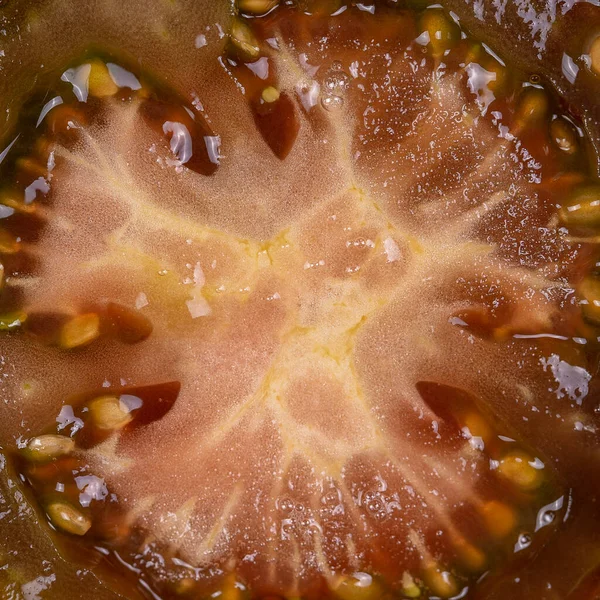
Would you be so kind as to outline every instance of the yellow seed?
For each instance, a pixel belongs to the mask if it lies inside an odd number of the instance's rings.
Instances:
[[[14,212],[25,214],[33,214],[36,210],[35,203],[26,204],[23,200],[23,197],[8,191],[4,191],[0,196],[0,203],[7,207],[12,208]]]
[[[582,301],[581,306],[583,317],[589,322],[596,326],[600,326],[600,280],[590,277],[588,277],[582,281],[578,287],[578,292]]]
[[[13,254],[19,251],[20,245],[14,236],[4,229],[0,229],[0,253],[5,254]]]
[[[179,595],[185,595],[193,591],[196,586],[196,580],[189,578],[183,578],[174,583],[174,592]]]
[[[489,425],[482,416],[474,412],[471,412],[466,414],[464,418],[463,427],[467,428],[472,436],[481,438],[485,441],[490,440],[493,436],[493,431]]]
[[[48,170],[46,165],[39,162],[38,161],[28,157],[21,157],[16,160],[15,165],[18,170],[27,174],[33,177],[46,177]]]
[[[452,574],[435,563],[431,561],[425,568],[423,574],[423,578],[429,589],[436,595],[442,598],[450,598],[458,593],[458,585],[455,578]]]
[[[345,0],[299,0],[297,3],[300,9],[305,12],[315,16],[329,16],[341,8]]]
[[[480,63],[480,57],[482,53],[482,45],[478,43],[474,43],[469,45],[466,51],[464,60],[464,64],[467,65],[474,62],[476,63]]]
[[[39,31],[40,27],[44,27],[44,20],[40,14],[39,6],[26,10],[25,22],[27,25],[27,30],[33,32]]]
[[[47,507],[47,514],[51,521],[58,529],[71,534],[81,536],[85,535],[91,527],[91,520],[81,512],[71,505],[63,502],[54,502]]]
[[[567,154],[573,154],[577,148],[577,140],[576,133],[573,127],[569,122],[562,118],[555,118],[550,125],[550,133],[553,141],[559,149]]]
[[[382,595],[382,591],[381,587],[368,573],[356,573],[351,576],[339,576],[331,583],[331,588],[336,598],[343,600],[379,600]]]
[[[444,56],[447,51],[453,47],[460,38],[460,32],[458,26],[446,16],[443,10],[435,8],[425,10],[421,18],[421,31],[428,33],[429,39],[429,47],[434,58],[439,59]]]
[[[405,571],[402,577],[402,586],[401,590],[404,597],[409,598],[417,598],[421,596],[421,591],[411,574]]]
[[[27,453],[29,458],[36,461],[42,461],[51,460],[71,453],[75,447],[74,439],[60,435],[48,434],[35,437],[30,440],[27,446]]]
[[[100,323],[99,316],[95,313],[87,313],[75,317],[66,323],[63,327],[60,334],[60,346],[66,349],[71,349],[87,345],[99,337],[100,333]]]
[[[0,556],[0,560],[3,565],[2,569],[3,573],[3,587],[4,591],[15,589],[21,589],[22,585],[27,583],[28,577],[21,571],[15,568],[8,567],[7,565],[10,564],[9,557],[4,554]],[[7,596],[7,598],[13,598],[12,594]]]
[[[112,396],[102,396],[91,401],[88,405],[89,411],[94,423],[99,429],[106,430],[118,430],[124,427],[132,420],[132,416],[128,408],[118,397]]]
[[[91,96],[101,98],[115,95],[119,89],[118,87],[111,77],[107,67],[104,63],[98,60],[96,60],[91,62],[91,68],[88,83],[89,93]]]
[[[591,43],[589,51],[590,63],[589,65],[592,71],[598,75],[600,75],[600,34]]]
[[[0,315],[0,331],[12,331],[17,329],[23,325],[27,318],[26,312],[18,311],[7,313]]]
[[[278,100],[280,96],[280,92],[274,86],[270,86],[265,88],[262,92],[262,98],[264,102],[268,103],[272,103]]]
[[[504,342],[510,339],[514,333],[514,328],[510,325],[503,325],[493,329],[493,337],[495,341],[500,342]]]
[[[524,90],[521,96],[517,110],[516,127],[521,128],[528,124],[537,122],[547,115],[549,108],[549,101],[545,90],[535,87],[529,87]]]
[[[241,56],[244,59],[254,60],[258,58],[260,53],[260,49],[258,41],[249,25],[246,22],[239,18],[235,18],[232,23],[230,37],[232,43],[236,50]]]
[[[453,542],[461,564],[467,569],[474,572],[483,570],[486,564],[486,556],[481,550],[462,537],[457,537]]]
[[[142,87],[137,90],[135,92],[138,97],[142,99],[146,99],[150,97],[152,91],[147,82],[142,79],[140,79],[140,84],[141,82]]]
[[[569,227],[595,227],[600,226],[600,184],[583,186],[572,196],[566,205],[559,210],[559,216],[563,224]]]
[[[42,160],[46,162],[53,147],[53,142],[44,136],[41,136],[35,140],[33,151],[38,157]]]
[[[246,13],[256,15],[263,15],[279,5],[279,0],[237,0],[237,6],[239,11]]]
[[[247,598],[246,588],[237,578],[234,572],[231,572],[225,578],[220,593],[214,595],[221,600],[242,600]]]
[[[486,70],[495,74],[495,79],[492,80],[487,84],[488,88],[494,92],[500,92],[506,85],[509,80],[509,73],[508,69],[496,60],[486,55],[482,65]]]
[[[483,505],[481,511],[483,519],[487,529],[492,536],[496,538],[503,538],[510,534],[515,529],[517,522],[517,517],[513,508],[499,501],[492,500]]]
[[[540,470],[531,465],[532,459],[527,453],[516,451],[509,454],[502,459],[498,468],[498,474],[504,479],[523,491],[532,491],[536,489],[541,485],[543,478]]]

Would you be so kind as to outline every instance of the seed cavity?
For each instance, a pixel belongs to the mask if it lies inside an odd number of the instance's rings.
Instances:
[[[267,96],[274,100],[270,102],[261,97],[253,106],[254,121],[263,138],[274,154],[281,160],[285,160],[293,148],[300,129],[300,125],[295,104],[287,93],[280,93],[276,100],[274,92],[268,92]]]
[[[106,314],[116,331],[117,338],[126,343],[133,344],[143,341],[149,337],[153,330],[152,322],[138,310],[135,310],[118,303],[110,302],[106,308]]]
[[[79,129],[87,124],[88,120],[83,111],[72,105],[62,104],[52,108],[45,118],[49,132],[53,134],[64,134]]]

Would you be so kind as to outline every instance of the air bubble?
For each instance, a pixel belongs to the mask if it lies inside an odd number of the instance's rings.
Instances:
[[[337,94],[341,92],[345,92],[349,85],[349,77],[346,73],[340,72],[342,73],[334,72],[325,80],[324,85],[325,89]]]
[[[324,505],[338,505],[341,500],[341,495],[337,489],[331,489],[323,496],[321,500]]]
[[[294,501],[288,498],[283,498],[277,502],[279,510],[285,513],[287,513],[291,512],[294,508]]]
[[[368,513],[374,518],[380,520],[385,519],[387,516],[386,500],[381,497],[379,493],[375,492],[367,492],[364,497],[364,505]]]
[[[348,74],[343,71],[342,64],[338,61],[334,61],[331,66],[323,83],[323,95],[321,99],[322,106],[329,111],[333,111],[338,110],[343,107],[344,101],[344,96],[350,84],[350,78]]]
[[[375,513],[377,513],[381,511],[383,507],[381,502],[380,500],[375,498],[375,499],[370,500],[366,505],[369,511]]]
[[[521,533],[518,538],[514,548],[515,553],[525,549],[529,547],[532,542],[532,536],[528,533]]]
[[[344,99],[340,96],[332,95],[324,95],[321,101],[322,107],[331,112],[336,111],[342,108],[344,103]]]

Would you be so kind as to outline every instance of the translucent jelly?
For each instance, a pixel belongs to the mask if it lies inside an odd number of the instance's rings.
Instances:
[[[26,91],[6,137],[0,195],[0,366],[3,409],[0,441],[8,458],[2,472],[0,527],[7,531],[0,580],[8,597],[189,598],[257,599],[534,598],[592,600],[598,596],[598,391],[600,182],[596,179],[595,134],[585,110],[560,96],[548,76],[525,69],[522,61],[473,38],[455,13],[440,6],[239,0],[234,8],[199,2],[183,13],[168,3],[125,34],[133,14],[98,10],[100,39],[84,26]],[[65,16],[57,2],[27,12],[30,38],[40,44]],[[596,78],[594,43],[576,70]],[[135,37],[149,26],[164,56]],[[190,63],[175,57],[184,38]]]

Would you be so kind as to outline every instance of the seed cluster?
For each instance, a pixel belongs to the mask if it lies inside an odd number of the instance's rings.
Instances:
[[[124,389],[110,393],[88,394],[76,397],[65,407],[71,415],[67,427],[59,423],[58,432],[41,433],[23,445],[17,460],[21,474],[35,492],[51,525],[62,534],[85,538],[90,546],[103,545],[119,552],[121,561],[140,552],[140,540],[132,532],[131,518],[100,477],[93,474],[86,462],[84,451],[108,442],[164,416],[166,410],[174,405],[179,389],[178,383],[144,388]],[[470,576],[484,572],[505,552],[511,551],[513,533],[527,527],[528,515],[533,506],[546,503],[556,492],[541,461],[511,441],[507,443],[496,425],[483,414],[472,398],[462,395],[453,397],[452,413],[457,433],[476,447],[483,447],[495,469],[499,496],[505,497],[505,501],[491,499],[477,503],[480,527],[476,546],[457,530],[453,530],[451,541],[455,565],[442,566],[424,546],[424,540],[415,537],[414,543],[422,547],[423,563],[412,573],[405,570],[394,589],[407,598],[435,597],[448,598],[458,594]],[[386,582],[374,574],[360,573],[354,575],[333,577],[325,583],[329,597],[345,600],[382,598],[393,591]],[[162,594],[190,598],[203,587],[193,579],[176,577],[161,582]],[[222,592],[241,598],[246,596],[245,588],[233,572],[224,579]],[[452,392],[436,388],[423,391],[424,396],[435,409],[447,410],[443,403]],[[553,516],[561,507],[543,514]]]

